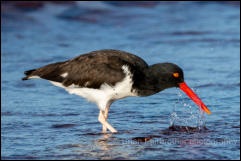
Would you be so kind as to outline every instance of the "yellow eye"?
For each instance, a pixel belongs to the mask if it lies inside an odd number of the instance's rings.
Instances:
[[[173,73],[173,76],[177,78],[179,77],[179,73]]]

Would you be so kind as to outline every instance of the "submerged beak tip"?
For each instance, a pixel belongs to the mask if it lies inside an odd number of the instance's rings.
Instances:
[[[211,114],[211,111],[203,104],[202,103],[201,107],[207,114]]]
[[[208,110],[205,111],[205,112],[210,115],[212,112]]]
[[[197,105],[201,107],[203,111],[204,111],[208,114],[212,114],[211,113],[208,108],[204,105],[200,98],[187,86],[185,82],[181,82],[183,83],[179,83],[179,88],[185,92]]]
[[[212,112],[207,109],[203,109],[209,116]]]

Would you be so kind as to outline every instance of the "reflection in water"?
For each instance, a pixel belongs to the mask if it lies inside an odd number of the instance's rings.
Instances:
[[[152,139],[152,137],[150,136],[148,137],[135,137],[131,139],[135,141],[138,142],[146,142]]]
[[[122,145],[120,139],[117,138],[112,136],[112,134],[103,134],[103,136],[101,136],[101,138],[95,141],[95,145],[97,146],[98,152],[98,156],[100,156],[99,160],[100,159],[125,159],[129,158],[128,155],[129,154],[125,151],[119,150],[119,149]]]
[[[96,140],[96,144],[100,146],[102,146],[100,147],[104,150],[109,150],[110,147],[109,147],[107,143],[112,136],[114,134],[108,133],[107,134],[103,134],[100,138],[101,139]]]
[[[184,132],[192,132],[190,133],[197,132],[204,132],[208,130],[207,128],[203,126],[204,127],[197,127],[183,126],[172,125],[172,127],[171,125],[168,129],[171,131]]]

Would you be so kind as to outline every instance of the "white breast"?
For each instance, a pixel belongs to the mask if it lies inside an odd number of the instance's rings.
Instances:
[[[101,85],[102,86],[98,89],[88,88],[84,88],[80,87],[77,85],[73,84],[67,87],[63,86],[61,83],[50,81],[53,84],[59,87],[61,87],[63,88],[71,94],[75,94],[85,98],[91,102],[96,103],[100,109],[104,111],[107,105],[111,103],[116,100],[124,98],[130,96],[137,96],[136,92],[135,91],[131,91],[133,83],[132,79],[132,75],[129,69],[128,70],[128,66],[122,66],[123,72],[124,72],[126,76],[125,77],[121,82],[117,82],[114,86],[109,85],[105,83]]]

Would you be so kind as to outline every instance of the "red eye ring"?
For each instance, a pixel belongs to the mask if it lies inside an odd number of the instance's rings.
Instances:
[[[173,76],[177,78],[179,77],[179,73],[173,73]]]

